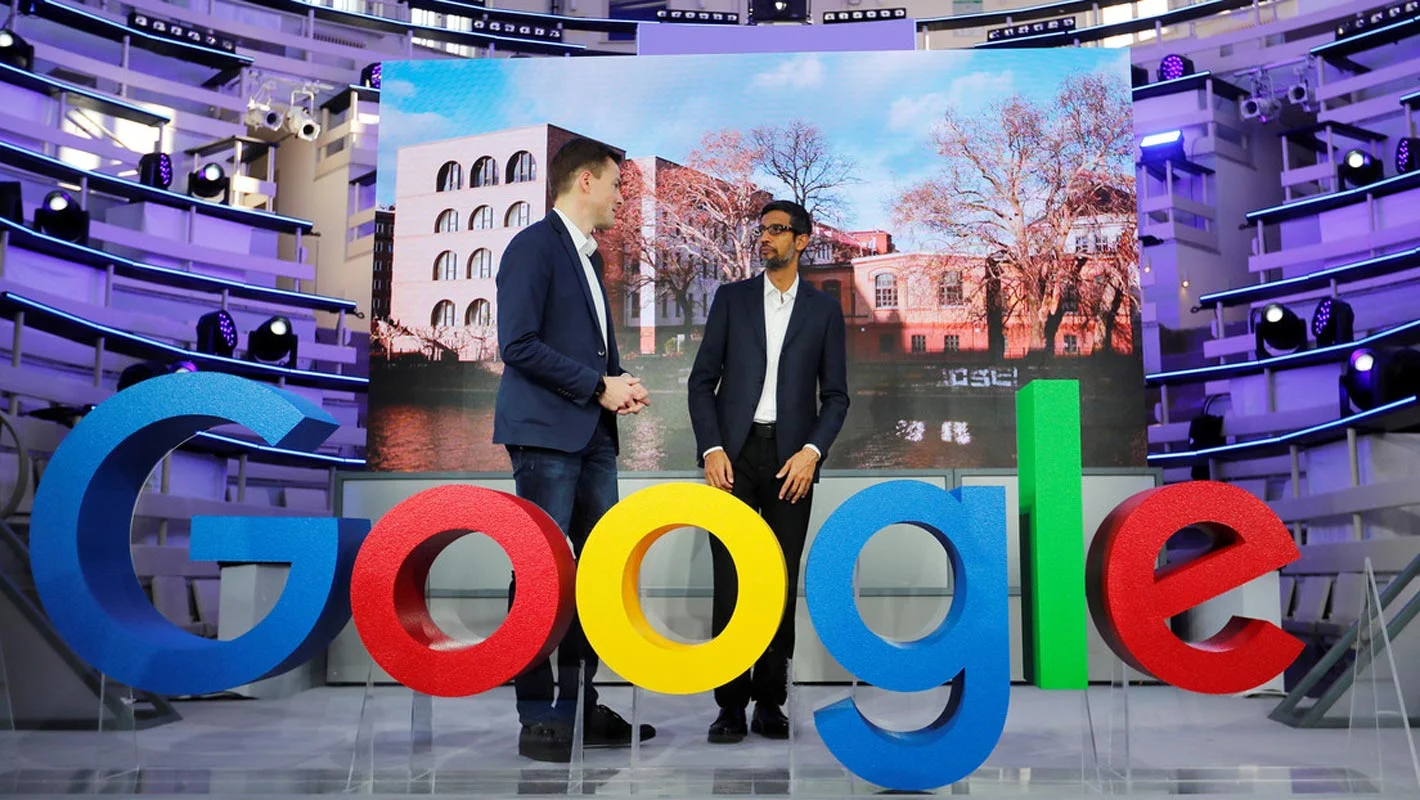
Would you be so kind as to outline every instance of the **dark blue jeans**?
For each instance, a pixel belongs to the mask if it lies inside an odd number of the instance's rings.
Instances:
[[[605,512],[618,502],[616,451],[608,426],[616,422],[604,419],[583,451],[573,453],[533,447],[508,446],[518,496],[532,502],[545,511],[569,537],[574,555],[579,557],[586,538]],[[580,664],[585,688],[584,703],[590,707],[596,703],[597,694],[592,683],[599,661],[586,639],[576,615],[556,652],[558,666],[555,698],[553,670],[548,658],[536,662],[514,680],[520,722],[570,722],[575,714],[578,694],[577,673]],[[516,587],[515,575],[508,590],[511,607]]]

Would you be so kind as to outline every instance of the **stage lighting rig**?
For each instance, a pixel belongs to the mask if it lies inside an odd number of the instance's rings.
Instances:
[[[1246,120],[1257,119],[1264,124],[1279,114],[1282,107],[1277,98],[1269,94],[1254,95],[1244,99],[1241,105],[1241,117]]]
[[[66,191],[55,190],[48,193],[34,215],[34,227],[49,235],[70,242],[87,245],[90,218],[88,212],[80,208],[78,201]]]
[[[34,58],[34,51],[32,46],[12,30],[7,28],[0,31],[0,61],[20,69],[28,71],[33,70]]]
[[[149,379],[163,375],[198,371],[198,367],[192,362],[188,360],[182,360],[174,362],[168,362],[160,360],[150,360],[133,364],[123,370],[120,374],[117,390],[122,391],[136,384]]]
[[[1362,187],[1381,180],[1384,176],[1384,167],[1381,161],[1365,151],[1360,149],[1352,149],[1346,152],[1338,168],[1338,178],[1343,189],[1348,187],[1355,188]]]
[[[188,193],[195,197],[222,202],[225,202],[227,193],[230,187],[230,180],[221,164],[210,162],[188,175]]]
[[[265,321],[257,328],[249,333],[247,353],[249,360],[267,363],[275,363],[285,359],[284,367],[295,368],[297,361],[298,339],[288,318],[283,316],[274,316]]]
[[[196,346],[197,352],[226,357],[232,357],[237,346],[238,336],[235,322],[229,313],[222,308],[203,315],[198,319],[196,326],[197,337]]]
[[[1147,135],[1140,140],[1141,161],[1145,163],[1161,163],[1173,161],[1180,162],[1187,161],[1184,138],[1181,129]]]
[[[1398,140],[1395,156],[1395,168],[1397,174],[1403,174],[1420,169],[1420,138],[1412,137],[1404,137]]]
[[[1395,401],[1420,394],[1420,353],[1412,349],[1380,349],[1362,348],[1350,353],[1346,370],[1340,379],[1340,411],[1343,416],[1370,409]]]
[[[314,116],[315,100],[315,89],[310,86],[304,86],[292,91],[290,104],[286,114],[285,129],[305,141],[315,141],[320,135],[322,128]]]
[[[1262,359],[1298,351],[1304,347],[1306,342],[1306,324],[1299,316],[1280,303],[1271,303],[1253,316],[1257,358]]]
[[[360,76],[360,85],[369,88],[377,90],[381,88],[381,82],[382,66],[381,62],[375,62],[365,66],[362,70]]]
[[[1194,63],[1187,57],[1180,54],[1167,54],[1161,61],[1157,71],[1157,78],[1160,82],[1174,80],[1193,74],[1195,70]]]
[[[749,15],[751,24],[778,23],[802,23],[808,20],[808,0],[750,0]]]
[[[173,166],[171,158],[168,154],[160,152],[153,152],[142,155],[139,162],[139,181],[144,185],[166,190],[171,186],[173,179]]]
[[[1327,297],[1319,302],[1313,314],[1311,323],[1312,335],[1317,347],[1324,347],[1354,341],[1354,311],[1351,305],[1337,298]]]

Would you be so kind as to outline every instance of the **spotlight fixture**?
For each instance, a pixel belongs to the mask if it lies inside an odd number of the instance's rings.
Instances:
[[[321,127],[307,110],[299,106],[292,106],[287,112],[285,122],[286,130],[305,141],[313,141],[321,134]]]
[[[1287,101],[1295,105],[1303,105],[1309,102],[1312,98],[1312,94],[1310,86],[1307,83],[1303,82],[1291,85],[1287,91]]]
[[[1193,451],[1222,446],[1227,443],[1224,431],[1224,417],[1207,413],[1205,403],[1205,411],[1190,421],[1188,433],[1188,448]],[[1209,466],[1205,463],[1196,465],[1191,469],[1191,479],[1196,480],[1205,480],[1209,478]]]
[[[0,31],[0,61],[20,69],[28,71],[33,69],[34,57],[33,47],[20,36],[7,28]]]
[[[186,360],[174,362],[167,362],[160,360],[150,360],[133,364],[123,370],[120,374],[117,390],[121,392],[129,387],[146,380],[168,374],[191,372],[195,372],[199,370],[193,362]]]
[[[1254,317],[1254,327],[1257,357],[1260,359],[1294,352],[1303,348],[1306,342],[1306,323],[1286,306],[1279,303],[1271,303],[1266,306]]]
[[[752,23],[757,24],[768,22],[805,22],[808,18],[807,0],[750,0],[749,9]]]
[[[23,226],[23,212],[22,189],[21,184],[16,181],[5,181],[0,183],[0,217]]]
[[[1360,149],[1352,149],[1346,152],[1338,169],[1338,176],[1343,188],[1350,187],[1361,187],[1381,180],[1384,175],[1383,164],[1370,154]]]
[[[1245,120],[1258,119],[1264,124],[1281,112],[1281,105],[1277,98],[1270,95],[1252,96],[1245,99],[1241,105],[1241,117]]]
[[[1157,76],[1159,81],[1175,80],[1195,73],[1195,68],[1193,62],[1185,56],[1178,54],[1168,54],[1161,61],[1157,71]]]
[[[196,327],[197,331],[196,351],[224,357],[231,357],[235,351],[238,339],[237,328],[231,315],[225,309],[219,309],[203,315],[198,319]]]
[[[220,198],[224,203],[230,186],[230,180],[220,164],[209,162],[189,175],[188,184],[188,193],[193,196],[205,199],[214,200]]]
[[[139,161],[139,168],[140,184],[162,189],[168,189],[171,185],[173,178],[173,167],[171,157],[165,153],[159,152],[143,154]]]
[[[1340,409],[1343,416],[1420,394],[1420,353],[1412,349],[1380,349],[1362,348],[1353,352],[1348,359],[1347,367],[1340,379]]]
[[[1420,169],[1420,138],[1412,137],[1404,137],[1398,140],[1395,156],[1395,166],[1397,174],[1403,174]]]
[[[298,339],[288,318],[281,316],[274,316],[264,322],[248,335],[247,357],[251,360],[261,362],[278,362],[286,358],[284,366],[295,369],[298,349]]]
[[[269,103],[253,101],[249,103],[245,119],[247,126],[274,131],[281,130],[284,120],[284,115],[278,110],[272,107]]]
[[[679,10],[661,9],[656,11],[656,19],[663,22],[681,22],[703,24],[724,24],[739,25],[739,14],[732,12]],[[526,56],[525,54],[518,54],[513,57]]]
[[[69,193],[62,190],[56,190],[48,193],[34,215],[35,227],[47,234],[66,241],[83,245],[87,244],[90,218],[88,212],[81,209],[77,201]]]
[[[1324,347],[1354,341],[1354,311],[1351,305],[1337,298],[1326,297],[1319,302],[1313,314],[1311,324],[1312,335],[1317,347]]]
[[[368,65],[363,68],[360,75],[360,85],[365,87],[372,88],[377,90],[381,88],[381,78],[382,66],[380,62],[376,62]]]
[[[897,19],[907,19],[907,8],[882,8],[877,9],[831,12],[824,12],[822,19],[825,24],[830,24]]]
[[[1144,163],[1161,163],[1171,161],[1187,161],[1183,135],[1180,129],[1166,132],[1147,135],[1140,141],[1141,159]]]

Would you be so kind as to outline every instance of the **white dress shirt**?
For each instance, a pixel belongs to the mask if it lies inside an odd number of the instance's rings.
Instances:
[[[764,308],[766,343],[766,373],[762,392],[752,420],[756,423],[774,423],[777,419],[777,389],[779,365],[784,341],[800,283],[797,275],[788,290],[781,293],[766,274],[764,278]],[[822,452],[812,443],[804,445],[821,457]],[[706,450],[702,457],[724,448],[717,446]]]
[[[752,420],[757,423],[774,423],[777,418],[777,380],[779,363],[785,336],[799,287],[799,279],[797,275],[787,291],[781,293],[766,274],[764,281],[764,308],[767,360],[766,374],[761,395]]]
[[[601,287],[590,259],[591,255],[597,251],[597,241],[583,233],[565,212],[554,208],[568,229],[574,245],[578,252],[585,276],[593,301],[604,348],[607,344],[606,309]]]

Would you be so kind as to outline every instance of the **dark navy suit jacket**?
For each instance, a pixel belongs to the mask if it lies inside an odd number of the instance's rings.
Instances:
[[[592,296],[580,258],[561,216],[554,211],[513,237],[500,261],[496,282],[498,339],[504,369],[496,400],[493,441],[500,444],[540,447],[576,453],[588,444],[604,411],[593,395],[602,375],[622,375],[605,288],[601,285],[602,263],[599,253],[591,256],[606,317],[607,341],[604,346]],[[610,424],[615,438],[615,417]]]
[[[688,381],[689,409],[701,466],[704,452],[714,446],[722,446],[733,463],[746,443],[763,388],[767,367],[767,336],[765,328],[764,299],[766,277],[762,275],[719,287],[711,304],[704,336]],[[839,302],[801,279],[780,354],[776,400],[776,446],[781,463],[811,442],[825,457],[845,420],[849,402],[846,380],[846,347],[844,318]]]

